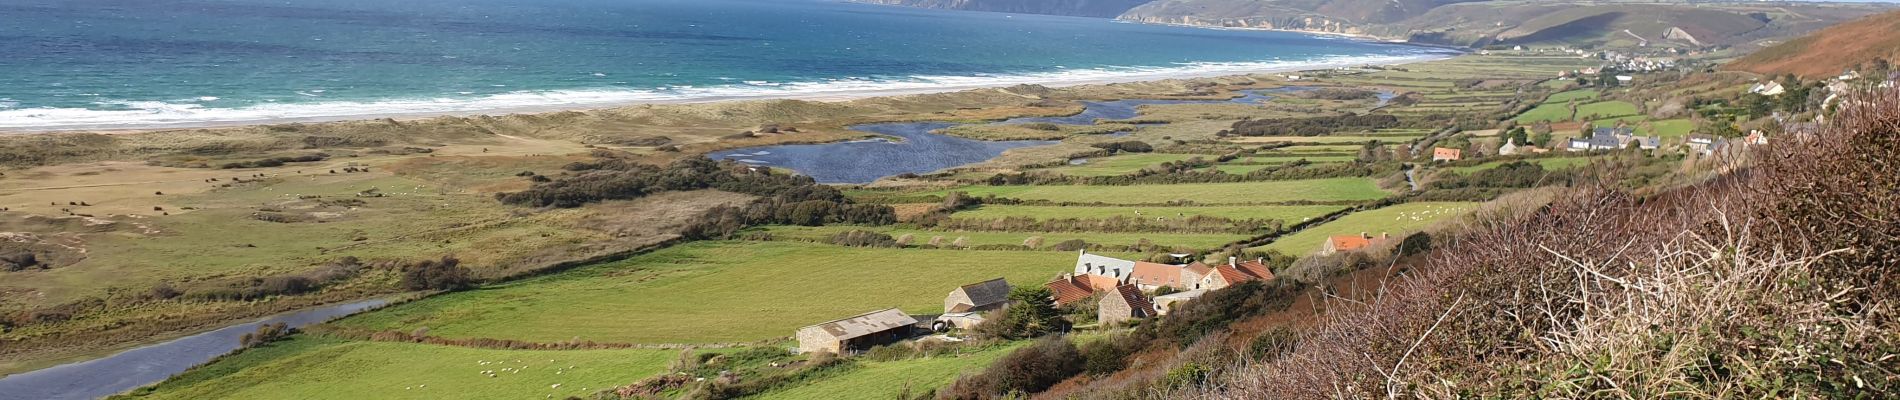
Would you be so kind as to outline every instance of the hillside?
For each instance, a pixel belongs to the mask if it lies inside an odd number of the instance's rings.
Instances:
[[[1900,31],[1900,12],[1889,12],[1834,26],[1754,53],[1730,63],[1726,68],[1765,74],[1794,74],[1806,77],[1827,77],[1878,59],[1891,61],[1900,58],[1900,35],[1893,34]]]
[[[1263,1],[1207,0],[1159,0],[1135,8],[1121,15],[1120,19],[1152,23],[1290,30],[1350,34],[1367,34],[1379,25],[1403,21],[1443,5],[1474,0],[1285,0]]]
[[[1770,39],[1790,37],[1832,24],[1876,12],[1885,6],[1829,4],[1774,4],[1722,3],[1706,4],[1556,1],[1540,2],[1436,0],[1377,1],[1363,0],[1291,0],[1267,1],[1209,0],[1159,0],[1130,10],[1118,18],[1144,22],[1273,29],[1368,35],[1388,39],[1461,46],[1508,45],[1539,45],[1617,47],[1664,45],[1683,47],[1739,46]]]
[[[1453,46],[1530,45],[1614,48],[1657,46],[1700,48],[1754,46],[1796,36],[1840,22],[1890,9],[1886,4],[1725,2],[1707,3],[1629,1],[1366,0],[856,0],[867,3],[941,9],[1106,17],[1149,23],[1280,30],[1355,35]]]
[[[852,0],[864,3],[937,9],[1059,15],[1093,17],[1115,17],[1136,6],[1146,3],[1151,0]]]

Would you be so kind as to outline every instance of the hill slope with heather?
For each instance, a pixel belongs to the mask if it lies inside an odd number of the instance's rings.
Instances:
[[[1900,12],[1889,12],[1841,24],[1762,50],[1741,58],[1728,65],[1728,69],[1775,75],[1792,73],[1804,77],[1828,77],[1840,73],[1844,70],[1874,63],[1876,59],[1889,61],[1900,59],[1900,35],[1893,34],[1900,31]]]

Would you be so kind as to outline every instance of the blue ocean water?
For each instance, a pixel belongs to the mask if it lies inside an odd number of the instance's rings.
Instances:
[[[0,0],[0,128],[91,128],[516,109],[559,106],[899,90],[1009,83],[1083,81],[1130,76],[1162,76],[1262,70],[1277,66],[1393,61],[1443,53],[1429,48],[1274,32],[1219,30],[1123,23],[1101,19],[926,10],[813,0]]]

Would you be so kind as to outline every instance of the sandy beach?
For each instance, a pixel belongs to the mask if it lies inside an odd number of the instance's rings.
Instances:
[[[1333,62],[1290,63],[1273,67],[1191,69],[1109,74],[1087,77],[1015,76],[991,77],[952,83],[926,83],[890,88],[857,88],[834,90],[763,90],[754,94],[623,101],[579,102],[442,111],[353,113],[335,115],[251,118],[140,124],[77,124],[52,127],[0,127],[0,134],[24,134],[66,132],[85,132],[105,134],[124,134],[182,129],[386,119],[406,121],[445,116],[509,115],[609,109],[650,104],[689,104],[757,100],[797,100],[839,102],[869,98],[939,93],[1030,84],[1052,87],[1063,87],[1266,74],[1367,65],[1396,65],[1446,59],[1456,54],[1447,52],[1421,55],[1363,58]]]

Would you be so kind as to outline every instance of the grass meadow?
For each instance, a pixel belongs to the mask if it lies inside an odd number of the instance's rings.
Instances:
[[[194,369],[158,385],[152,393],[133,393],[147,399],[240,399],[255,400],[332,398],[371,399],[431,399],[456,398],[529,399],[584,397],[604,389],[663,372],[679,356],[679,350],[643,349],[583,350],[497,350],[410,343],[348,341],[301,335],[291,339],[248,350],[204,367]],[[489,376],[482,371],[494,371],[494,377]]]
[[[1277,219],[1293,223],[1343,209],[1345,206],[1329,205],[1253,206],[1145,207],[1117,206],[1034,206],[1012,205],[985,205],[977,208],[952,214],[951,218],[988,219],[1015,217],[1030,217],[1042,220],[1064,218],[1150,217],[1159,216],[1172,218],[1202,216],[1236,219]]]
[[[1383,198],[1391,193],[1377,187],[1373,180],[1365,178],[1330,178],[1324,179],[1222,183],[1206,183],[1159,185],[1095,186],[971,186],[939,191],[943,193],[962,191],[978,197],[993,195],[999,197],[1026,200],[1042,200],[1058,202],[1121,204],[1151,204],[1182,200],[1188,200],[1203,204],[1252,204],[1297,201],[1353,201]]]
[[[1074,254],[1066,252],[996,251],[849,248],[830,245],[787,242],[722,241],[683,244],[617,262],[589,266],[559,274],[437,296],[337,321],[344,326],[407,331],[428,326],[432,335],[454,338],[484,337],[550,342],[574,339],[634,343],[715,343],[750,342],[790,336],[796,328],[881,308],[898,307],[910,313],[939,314],[943,297],[956,286],[1004,276],[1017,285],[1040,283],[1073,266]]]
[[[896,237],[908,234],[914,237],[913,244],[926,244],[934,237],[941,237],[941,244],[948,245],[958,238],[967,238],[967,246],[1002,245],[1020,245],[1031,237],[1042,237],[1044,250],[1065,240],[1080,239],[1092,244],[1121,245],[1133,245],[1144,239],[1156,245],[1211,249],[1244,239],[1249,236],[1240,234],[1164,233],[1039,232],[961,231],[936,231],[880,226],[874,227],[834,226],[807,227],[803,226],[772,226],[757,230],[770,234],[774,240],[789,240],[823,242],[835,234],[856,230],[862,230],[881,233]]]
[[[1441,220],[1459,215],[1476,207],[1478,203],[1448,202],[1421,202],[1400,204],[1388,207],[1349,214],[1337,220],[1306,229],[1257,248],[1275,250],[1288,255],[1303,256],[1320,250],[1326,239],[1333,235],[1341,235],[1366,233],[1377,235],[1383,232],[1398,237],[1405,233],[1423,228]]]

